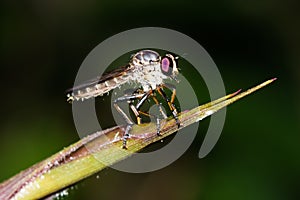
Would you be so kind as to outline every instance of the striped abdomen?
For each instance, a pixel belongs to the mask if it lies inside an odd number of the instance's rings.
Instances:
[[[100,78],[86,83],[73,88],[68,90],[67,93],[67,101],[70,102],[77,100],[82,100],[89,99],[93,97],[101,96],[118,87],[119,87],[125,83],[129,80],[127,72],[130,69],[127,67],[128,68],[122,69],[124,70],[119,69],[112,72],[103,76]]]

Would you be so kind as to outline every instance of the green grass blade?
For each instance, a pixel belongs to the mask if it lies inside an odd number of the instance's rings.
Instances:
[[[151,123],[143,125],[135,125],[132,129],[131,136],[128,140],[127,144],[128,150],[122,149],[122,136],[125,130],[125,126],[119,126],[95,133],[86,137],[64,149],[45,160],[23,171],[4,182],[0,184],[0,199],[38,199],[50,195],[87,177],[98,172],[104,168],[128,157],[134,153],[142,149],[150,144],[160,140],[172,134],[178,130],[176,123],[174,119],[162,120],[161,131],[162,136],[158,137],[156,133],[156,125]],[[209,116],[228,105],[238,100],[271,83],[277,79],[271,79],[242,93],[236,92],[188,111],[184,111],[178,116],[181,123],[180,129],[205,118]]]

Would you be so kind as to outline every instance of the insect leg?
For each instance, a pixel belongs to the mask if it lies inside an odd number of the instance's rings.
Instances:
[[[138,124],[142,123],[141,122],[141,119],[140,114],[147,115],[145,116],[150,116],[150,114],[143,112],[140,111],[140,108],[143,104],[149,97],[151,95],[155,102],[158,107],[159,112],[165,117],[163,118],[167,118],[167,116],[162,109],[161,105],[158,101],[154,95],[153,97],[153,91],[151,90],[147,92],[141,97],[141,98],[138,102],[136,106],[132,106],[134,105],[132,103],[130,107],[135,114],[136,115]],[[155,115],[157,131],[157,135],[160,135],[160,120],[161,120],[159,116]]]
[[[168,118],[167,117],[167,114],[163,111],[161,103],[159,103],[159,102],[155,96],[152,96],[152,98],[155,102],[157,106],[158,104],[159,110],[164,119]]]
[[[158,107],[158,109],[160,113],[163,117],[165,120],[167,117],[167,116],[163,110],[161,105],[155,96],[152,95],[152,98],[155,102]],[[161,126],[160,123],[161,119],[159,114],[157,115],[155,115],[156,121],[157,134],[158,136],[162,135],[160,133]]]
[[[178,128],[180,127],[180,123],[178,117],[178,113],[176,108],[172,101],[172,98],[170,102],[170,100],[166,94],[163,90],[162,86],[158,86],[157,89],[157,90],[162,97],[164,98],[168,105],[170,109],[175,120],[178,127]],[[173,102],[175,98],[176,91],[174,88],[172,94]]]
[[[126,144],[129,137],[129,132],[131,129],[133,124],[134,124],[129,118],[126,114],[120,107],[118,104],[119,102],[123,102],[125,101],[130,103],[128,104],[132,104],[131,102],[135,99],[140,98],[141,96],[141,94],[133,94],[135,95],[127,96],[126,95],[118,98],[114,100],[114,106],[116,109],[120,114],[126,122],[127,124],[127,125],[124,136],[123,137],[123,148],[126,149],[127,149]],[[133,107],[131,106],[130,106],[131,108]]]
[[[169,83],[164,83],[162,86],[171,90],[172,90],[172,91],[171,101],[170,101],[173,105],[174,103],[174,102],[176,95],[176,86]]]
[[[140,113],[142,114],[145,114],[142,112],[140,112],[140,108],[143,104],[148,98],[149,96],[152,92],[152,90],[151,90],[147,92],[143,94],[143,95],[136,105],[137,106],[132,105],[131,108],[135,115],[136,115],[138,125],[139,124],[141,124],[141,120]]]
[[[116,109],[126,122],[128,124],[133,124],[133,123],[126,114],[120,107],[118,104],[119,102],[130,101],[132,98],[132,96],[124,96],[120,97],[114,100],[114,106]]]

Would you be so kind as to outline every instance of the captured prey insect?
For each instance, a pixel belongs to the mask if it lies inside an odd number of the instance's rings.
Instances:
[[[165,79],[170,79],[177,80],[176,77],[179,73],[178,68],[178,57],[171,54],[167,54],[160,56],[156,51],[150,50],[141,50],[132,56],[129,63],[126,65],[104,74],[100,77],[68,90],[67,91],[67,101],[71,102],[81,100],[89,99],[94,97],[101,96],[122,85],[128,83],[136,83],[137,87],[131,94],[127,94],[114,100],[114,107],[126,121],[127,125],[123,139],[123,148],[126,148],[126,142],[130,135],[129,133],[133,124],[132,120],[128,117],[118,104],[121,102],[127,102],[130,108],[136,117],[138,124],[141,124],[141,115],[150,116],[148,113],[140,110],[144,102],[150,98],[152,98],[159,109],[160,114],[165,118],[167,118],[167,116],[162,109],[161,104],[156,97],[155,92],[157,92],[166,101],[171,112],[179,128],[180,127],[180,123],[178,119],[178,113],[175,107],[174,102],[176,95],[176,89],[173,85],[165,83]],[[157,135],[160,135],[160,117],[156,117]],[[164,88],[169,88],[172,92],[171,98],[164,92]],[[137,103],[133,104],[136,99]]]

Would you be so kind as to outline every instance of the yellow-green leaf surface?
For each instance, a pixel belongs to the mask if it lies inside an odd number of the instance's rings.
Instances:
[[[118,126],[99,132],[90,135],[82,139],[57,153],[45,160],[23,171],[6,181],[0,184],[0,199],[38,199],[50,195],[95,173],[106,167],[126,158],[136,152],[142,149],[148,145],[170,135],[179,130],[174,119],[161,120],[161,136],[158,137],[156,133],[156,125],[151,123],[147,124],[133,126],[130,136],[127,142],[127,149],[122,149],[122,137],[125,131],[126,126]],[[203,105],[184,112],[180,113],[179,118],[181,125],[179,129],[183,128],[204,118],[209,116],[228,105],[257,90],[271,83],[277,79],[272,79],[241,93],[239,91]]]

